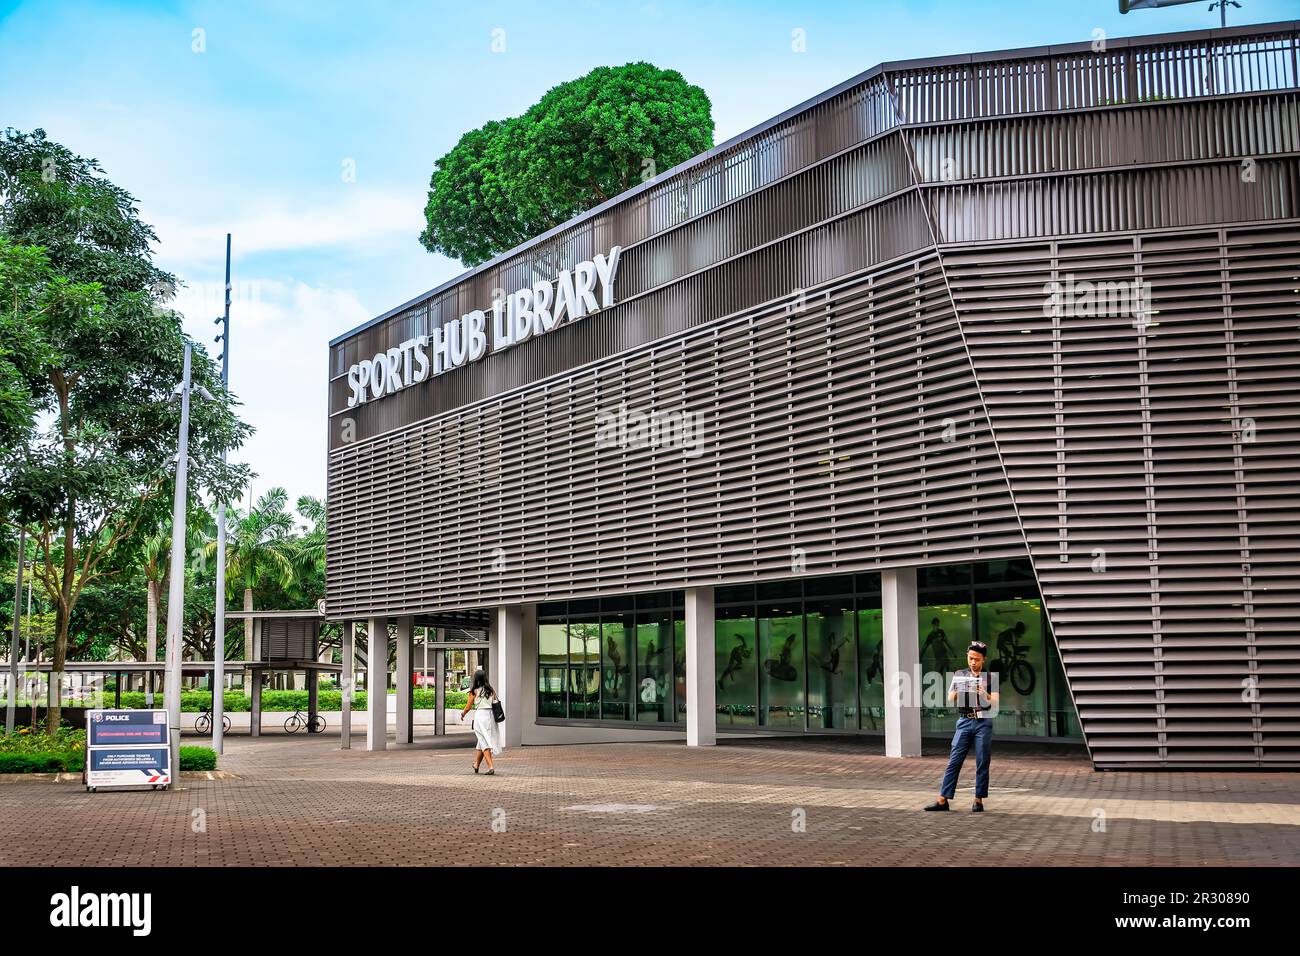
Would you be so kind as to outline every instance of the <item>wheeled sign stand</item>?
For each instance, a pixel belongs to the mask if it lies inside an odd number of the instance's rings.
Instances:
[[[169,789],[172,783],[169,730],[166,710],[93,710],[88,713],[86,750],[83,783],[89,793],[104,787],[160,790]]]

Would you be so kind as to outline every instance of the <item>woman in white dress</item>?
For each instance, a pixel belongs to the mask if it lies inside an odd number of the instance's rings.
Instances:
[[[476,738],[476,748],[473,769],[475,773],[479,772],[481,763],[486,759],[487,775],[494,775],[493,754],[502,752],[499,728],[492,710],[492,704],[497,698],[495,692],[482,669],[476,670],[466,706],[460,714],[463,723],[466,713],[473,712],[472,725]]]

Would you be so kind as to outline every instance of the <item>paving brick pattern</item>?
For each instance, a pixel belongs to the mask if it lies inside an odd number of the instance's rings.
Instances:
[[[1300,857],[1300,773],[1097,773],[1078,751],[1054,752],[1002,745],[995,751],[989,813],[969,815],[974,760],[969,762],[951,813],[921,813],[941,779],[947,751],[928,743],[925,757],[903,760],[884,758],[878,742],[840,739],[771,739],[736,741],[701,751],[674,742],[516,748],[500,757],[496,777],[474,776],[464,737],[430,740],[381,752],[341,751],[333,735],[318,739],[230,737],[219,779],[186,776],[174,792],[86,792],[77,784],[46,781],[0,782],[0,865],[426,865],[475,859],[505,864],[584,865],[1100,865],[1109,866],[1296,865]]]

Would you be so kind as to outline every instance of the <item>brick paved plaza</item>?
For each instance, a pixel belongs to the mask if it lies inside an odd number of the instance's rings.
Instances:
[[[473,776],[468,736],[458,734],[374,753],[338,750],[338,738],[231,737],[218,779],[187,775],[175,792],[86,792],[76,783],[9,779],[0,784],[0,865],[413,865],[463,862],[466,847],[491,846],[493,860],[506,864],[875,865],[1279,865],[1300,863],[1300,775],[1288,773],[1097,773],[1078,750],[1045,751],[1007,745],[995,750],[989,812],[978,818],[968,816],[974,761],[968,765],[951,814],[922,813],[940,779],[947,750],[933,742],[919,759],[887,760],[878,742],[846,739],[742,739],[701,751],[670,743],[529,747],[504,753],[497,777]],[[794,832],[799,809],[806,815],[806,832]],[[205,816],[206,832],[194,832],[193,822]]]

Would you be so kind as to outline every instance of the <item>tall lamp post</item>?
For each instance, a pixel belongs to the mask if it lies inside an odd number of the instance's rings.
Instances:
[[[170,767],[173,781],[179,776],[179,747],[181,700],[181,633],[184,605],[189,413],[190,409],[192,345],[187,341],[185,345],[182,381],[174,388],[181,401],[181,417],[179,431],[173,508],[169,590],[167,617],[165,665],[166,670],[164,702],[168,715],[170,746]],[[214,397],[200,386],[197,390],[204,399],[212,401]]]
[[[217,559],[215,591],[214,648],[214,664],[212,684],[212,745],[215,754],[222,754],[224,743],[225,617],[226,529],[226,504],[219,501],[217,517]],[[231,235],[227,233],[224,297],[224,315],[214,321],[222,326],[222,332],[214,340],[222,344],[221,369],[223,389],[228,389],[228,382],[230,298]],[[221,455],[223,466],[227,459],[227,452],[223,447]]]

